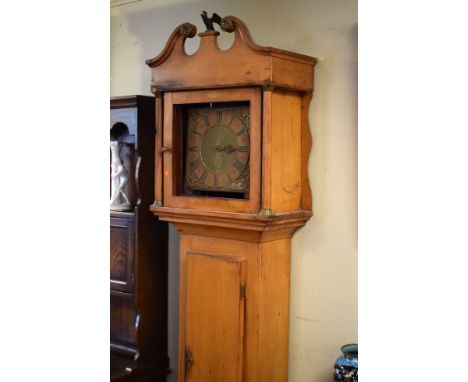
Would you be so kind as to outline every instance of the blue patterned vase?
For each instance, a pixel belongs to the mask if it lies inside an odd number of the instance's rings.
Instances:
[[[344,345],[341,349],[343,355],[337,358],[334,367],[334,382],[358,382],[358,344],[350,344]]]

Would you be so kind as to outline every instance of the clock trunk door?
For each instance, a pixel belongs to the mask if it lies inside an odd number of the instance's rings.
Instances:
[[[244,322],[244,303],[245,297],[243,291],[245,291],[244,260],[233,257],[187,253],[186,260],[185,340],[185,382],[204,382],[209,381],[242,382],[242,369]]]

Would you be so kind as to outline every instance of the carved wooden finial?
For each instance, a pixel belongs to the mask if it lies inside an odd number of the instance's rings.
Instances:
[[[207,29],[206,31],[214,31],[214,23],[218,24],[223,31],[230,33],[234,31],[234,26],[232,20],[227,17],[223,18],[218,15],[217,13],[213,13],[212,17],[210,19],[206,11],[202,11],[201,16],[204,23]]]
[[[186,22],[180,26],[180,30],[181,34],[184,38],[190,38],[194,37],[197,31],[196,27],[192,24],[188,22]]]
[[[222,30],[226,32],[230,33],[234,31],[234,26],[232,20],[227,18],[223,18],[219,24]]]
[[[206,11],[202,11],[201,16],[204,23],[207,29],[205,30],[208,31],[214,31],[214,27],[213,23],[215,23],[221,26],[220,23],[222,22],[222,18],[216,13],[213,13],[212,17],[210,19]]]

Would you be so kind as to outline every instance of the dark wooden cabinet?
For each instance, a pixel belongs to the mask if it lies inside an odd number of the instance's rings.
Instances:
[[[110,325],[111,381],[125,381],[154,382],[165,381],[169,363],[167,355],[167,244],[168,230],[167,223],[161,222],[149,210],[149,206],[154,200],[154,174],[155,110],[153,97],[133,96],[127,97],[110,98],[110,139],[114,144],[114,150],[111,155],[111,180],[112,184],[110,214]],[[120,188],[120,194],[113,192]]]

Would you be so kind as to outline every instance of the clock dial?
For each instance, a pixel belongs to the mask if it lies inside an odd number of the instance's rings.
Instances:
[[[193,107],[188,109],[187,127],[186,156],[184,172],[184,187],[194,190],[240,192],[247,193],[249,188],[250,119],[248,106],[225,107],[213,107],[208,108]]]

